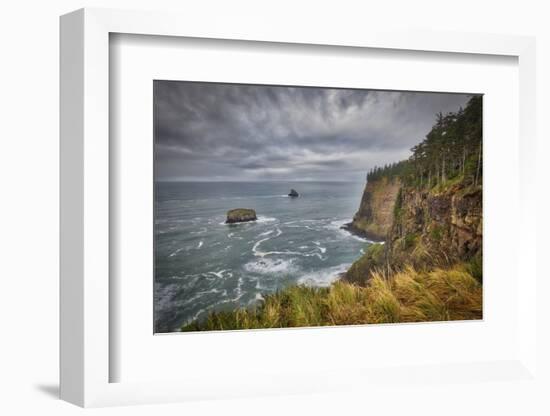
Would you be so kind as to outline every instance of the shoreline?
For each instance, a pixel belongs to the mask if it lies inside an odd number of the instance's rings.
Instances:
[[[385,243],[386,238],[376,234],[365,231],[354,226],[353,222],[345,223],[339,228],[346,231],[351,234],[365,239],[372,243],[376,244]]]

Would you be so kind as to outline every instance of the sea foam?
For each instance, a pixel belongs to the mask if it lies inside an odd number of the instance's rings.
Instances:
[[[272,217],[258,216],[256,220],[254,221],[237,222],[229,224],[226,223],[225,220],[219,223],[219,225],[226,225],[233,226],[249,224],[262,223],[268,223],[277,221],[279,219]]]
[[[339,275],[344,272],[349,268],[351,264],[347,263],[339,265],[319,270],[319,271],[312,272],[302,275],[298,280],[298,284],[303,284],[309,286],[321,287],[325,287],[330,286],[331,283],[339,279]]]
[[[277,259],[263,258],[258,260],[249,262],[244,265],[244,269],[249,272],[255,273],[266,274],[282,273],[295,272],[297,269],[292,259]]]

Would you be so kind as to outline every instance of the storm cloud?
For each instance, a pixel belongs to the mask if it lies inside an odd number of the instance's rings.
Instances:
[[[155,128],[155,180],[218,181],[259,181],[264,180],[307,181],[324,180],[363,181],[369,168],[405,159],[410,155],[410,148],[422,140],[434,124],[436,113],[456,111],[468,101],[469,96],[464,94],[428,93],[297,87],[225,84],[171,81],[154,81]]]

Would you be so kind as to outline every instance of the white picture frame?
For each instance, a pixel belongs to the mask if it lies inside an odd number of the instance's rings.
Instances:
[[[370,28],[330,34],[314,26],[306,33],[298,29],[260,22],[237,26],[221,18],[206,24],[184,15],[99,9],[83,9],[61,17],[61,294],[60,317],[61,398],[83,407],[168,402],[221,397],[246,397],[258,395],[310,393],[376,386],[397,379],[405,383],[415,380],[428,385],[436,380],[479,383],[484,380],[537,381],[536,294],[535,243],[536,217],[526,213],[536,212],[533,185],[530,176],[535,163],[535,40],[528,37],[482,34],[378,31]],[[505,360],[461,363],[445,362],[427,365],[420,362],[413,368],[364,368],[321,369],[320,374],[315,372],[292,374],[284,372],[253,380],[223,376],[215,382],[207,378],[194,377],[177,381],[111,382],[110,365],[119,358],[110,347],[110,310],[114,308],[109,277],[112,264],[109,257],[110,187],[109,116],[109,36],[113,33],[310,45],[433,52],[443,54],[501,55],[517,58],[519,70],[519,203],[520,217],[517,270],[522,270],[522,277],[517,295],[517,352]]]

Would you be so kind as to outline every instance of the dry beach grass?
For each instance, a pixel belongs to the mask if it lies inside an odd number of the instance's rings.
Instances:
[[[267,296],[259,305],[248,309],[244,308],[226,312],[211,312],[204,321],[196,321],[183,327],[181,331],[214,330],[229,330],[290,327],[302,327],[413,322],[463,320],[482,319],[482,284],[471,275],[468,264],[460,264],[448,269],[435,269],[431,271],[420,271],[409,267],[388,277],[379,272],[373,272],[366,286],[361,286],[341,280],[334,283],[329,288],[315,288],[303,286],[292,286]]]

